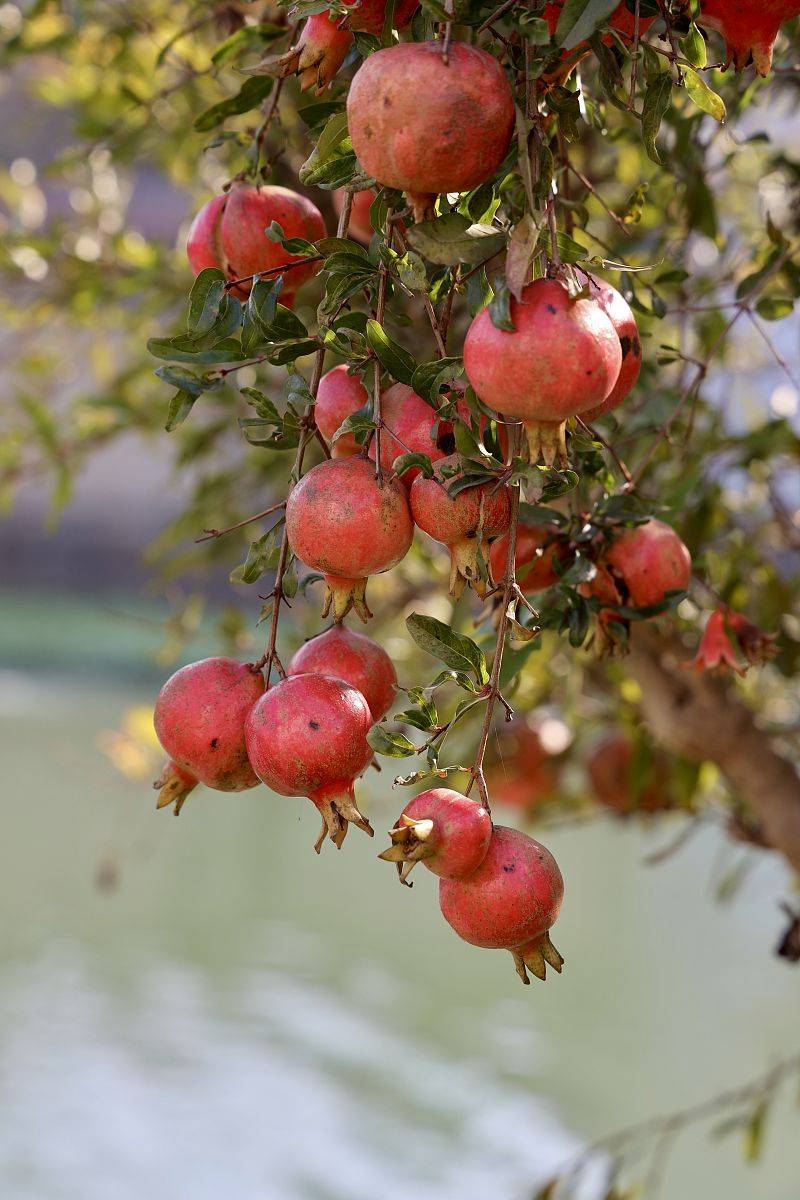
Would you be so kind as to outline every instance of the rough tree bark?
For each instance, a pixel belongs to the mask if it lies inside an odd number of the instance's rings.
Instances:
[[[652,630],[639,627],[632,638],[628,667],[642,689],[641,709],[657,740],[670,750],[694,761],[713,761],[759,823],[766,845],[780,851],[795,870],[800,871],[800,776],[793,764],[777,751],[769,735],[758,727],[753,712],[734,695],[732,688],[720,680],[686,668],[686,652]]]

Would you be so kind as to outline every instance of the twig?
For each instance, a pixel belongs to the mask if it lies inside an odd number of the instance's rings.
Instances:
[[[382,367],[380,362],[376,356],[373,371],[373,420],[375,424],[375,431],[374,435],[375,447],[376,478],[380,486],[382,482],[381,441],[382,424],[381,409],[381,377]],[[388,268],[382,259],[379,268],[379,279],[376,303],[375,319],[382,327],[385,317],[386,298],[388,279]],[[390,224],[387,240],[387,247],[391,249],[394,233],[394,226]]]
[[[204,530],[204,535],[194,540],[197,544],[210,540],[219,538],[227,534],[268,516],[281,508],[285,507],[286,501],[282,500],[272,505],[268,508],[243,520],[223,529],[208,529]]]
[[[488,29],[496,21],[517,4],[517,0],[505,0],[505,2],[501,5],[477,28],[476,35],[479,35]]]
[[[629,490],[633,490],[634,486],[633,478],[626,464],[618,454],[611,443],[591,425],[588,424],[578,415],[577,422],[593,439],[597,441],[607,450],[614,460],[629,487]]]
[[[310,255],[300,258],[296,261],[287,263],[248,275],[226,281],[225,286],[226,292],[240,284],[250,282],[257,277],[260,279],[266,277],[281,274],[293,269],[323,260],[324,255]]]

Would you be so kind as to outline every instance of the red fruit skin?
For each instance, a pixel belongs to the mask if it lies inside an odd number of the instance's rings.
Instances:
[[[346,419],[365,405],[369,398],[366,389],[358,376],[348,374],[347,365],[339,365],[325,374],[320,381],[315,404],[315,418],[318,428],[331,445],[331,451],[334,458],[356,455],[360,449],[352,433],[345,433],[333,443],[333,437],[340,426]]]
[[[496,757],[485,775],[494,802],[520,811],[526,816],[534,815],[538,807],[557,796],[560,779],[560,764],[544,746],[537,728],[532,728],[524,719],[516,718],[499,730]]]
[[[652,813],[673,807],[672,801],[665,788],[655,779],[644,781],[644,786],[636,787],[633,745],[623,732],[614,732],[600,742],[587,761],[587,771],[593,792],[599,803],[621,816],[636,812]]]
[[[249,712],[245,727],[247,751],[256,774],[273,791],[285,796],[308,796],[323,815],[323,832],[317,844],[318,851],[326,835],[339,846],[346,835],[348,822],[353,821],[371,835],[372,829],[355,807],[353,783],[372,761],[373,752],[365,737],[373,721],[367,702],[361,693],[344,681],[316,674],[301,674],[282,681],[269,689]]]
[[[449,65],[445,65],[440,41],[400,44],[372,53],[353,78],[347,101],[348,124],[355,152],[363,168],[379,182],[409,192],[418,218],[431,208],[436,193],[468,191],[492,176],[506,156],[514,124],[514,102],[508,80],[496,59],[481,49],[456,42],[449,49]]]
[[[326,10],[308,17],[296,45],[278,59],[279,75],[298,74],[302,92],[313,88],[317,95],[321,94],[339,71],[353,43],[352,33],[344,27],[341,17]]]
[[[171,676],[161,689],[155,705],[154,724],[158,739],[175,767],[195,781],[203,782],[214,790],[236,792],[257,786],[258,780],[248,760],[244,732],[245,717],[265,690],[262,674],[235,659],[217,656],[187,665]]]
[[[624,2],[617,7],[608,20],[607,24],[625,38],[633,39],[635,32],[635,16],[626,6]],[[543,14],[548,23],[551,35],[555,33],[563,4],[563,0],[550,0]],[[639,27],[640,35],[646,31],[656,18],[640,16]],[[605,43],[610,43],[614,40],[608,34],[604,36]],[[580,43],[581,48],[587,43]]]
[[[371,33],[376,36],[381,36],[386,15],[386,0],[342,0],[352,10],[345,19],[347,26],[353,30]],[[392,28],[400,29],[409,24],[419,6],[418,0],[397,0],[393,11]]]
[[[492,835],[492,822],[488,810],[479,803],[451,789],[437,788],[423,792],[408,803],[403,810],[398,828],[402,828],[403,816],[414,822],[432,821],[432,828],[428,837],[420,844],[425,852],[420,860],[434,874],[442,878],[454,879],[470,876],[480,865],[486,856]]]
[[[375,190],[367,189],[354,193],[351,207],[348,231],[349,236],[368,246],[375,231],[371,222],[370,211],[376,197]],[[332,195],[335,211],[340,215],[343,208],[346,189],[336,189]]]
[[[642,350],[635,318],[632,310],[621,294],[605,281],[592,279],[589,286],[614,327],[620,342],[622,363],[616,384],[604,402],[584,415],[586,420],[593,420],[617,408],[628,396],[638,380],[642,362]]]
[[[486,856],[480,866],[465,879],[441,879],[439,892],[440,908],[445,919],[464,941],[481,948],[509,950],[535,972],[537,955],[560,971],[560,958],[551,946],[547,933],[557,919],[563,896],[563,880],[558,865],[550,852],[538,842],[519,831],[502,826],[495,826]],[[538,974],[544,979],[544,960]]]
[[[505,415],[523,421],[528,428],[532,459],[541,450],[548,462],[562,459],[561,434],[557,451],[553,433],[543,434],[542,427],[558,430],[567,418],[597,406],[609,396],[619,377],[622,361],[620,342],[612,323],[597,300],[571,299],[565,287],[556,280],[540,279],[524,287],[521,301],[511,300],[511,316],[515,331],[499,330],[492,322],[488,308],[477,315],[469,327],[464,344],[464,365],[470,384],[486,405]]]
[[[742,71],[752,58],[757,74],[767,76],[771,68],[774,43],[782,23],[800,14],[800,2],[796,0],[701,0],[699,24],[720,32],[725,39],[727,48],[726,64],[733,62],[735,70]]]
[[[287,237],[301,237],[314,242],[326,235],[323,217],[310,200],[286,188],[271,185],[258,188],[240,183],[225,195],[210,200],[194,219],[187,239],[187,255],[195,274],[209,265],[223,270],[229,279],[237,279],[269,271],[302,261],[302,256],[288,254],[280,243],[271,241],[265,231],[276,220]],[[298,289],[318,272],[319,262],[295,267],[285,273],[280,301],[290,306]],[[248,279],[233,290],[240,296],[248,296],[252,283]]]
[[[389,711],[395,700],[397,689],[397,677],[393,662],[384,649],[375,641],[342,625],[335,625],[323,633],[305,643],[293,656],[287,668],[287,674],[291,676],[309,673],[331,676],[344,681],[362,693],[370,709],[373,722],[377,721]]]
[[[618,580],[622,581],[627,592],[626,602],[636,607],[648,607],[661,603],[669,591],[687,589],[691,578],[691,557],[687,548],[672,527],[656,519],[652,519],[641,525],[624,529],[612,542],[605,554],[604,561]]]
[[[286,528],[290,547],[302,562],[326,575],[328,590],[324,615],[333,607],[335,621],[340,621],[352,605],[364,621],[371,615],[363,598],[364,584],[368,576],[389,570],[405,557],[413,537],[413,525],[405,491],[395,477],[385,477],[379,485],[372,464],[361,458],[341,458],[324,461],[303,476],[290,493],[286,508]]]
[[[443,477],[442,470],[458,466],[458,456],[451,456],[438,462],[430,480],[420,473],[414,481],[410,493],[411,512],[417,526],[434,539],[447,546],[451,553],[451,572],[450,589],[453,594],[460,595],[466,580],[482,594],[487,590],[480,576],[478,552],[488,553],[488,541],[508,528],[511,511],[510,489],[505,485],[498,487],[493,483],[487,483],[459,492],[454,498],[449,495],[446,485],[453,480]]]
[[[391,471],[394,461],[401,455],[407,452],[426,454],[434,464],[455,449],[452,423],[438,420],[436,412],[426,401],[405,384],[396,383],[381,394],[381,416],[387,427],[381,431],[381,464],[385,471]],[[403,474],[403,483],[408,489],[420,473],[419,468],[412,468]],[[375,438],[368,453],[374,462],[375,456]]]
[[[567,550],[555,540],[554,529],[548,526],[519,524],[515,552],[515,565],[517,582],[525,595],[532,595],[553,585],[560,578],[553,563],[564,558]],[[490,573],[494,583],[498,584],[504,577],[508,558],[508,535],[504,533],[491,546],[489,558]]]

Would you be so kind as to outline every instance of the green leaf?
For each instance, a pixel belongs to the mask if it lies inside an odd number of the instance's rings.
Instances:
[[[366,330],[367,341],[381,364],[396,380],[410,386],[416,366],[413,356],[397,343],[392,340],[379,322],[371,319],[367,321]]]
[[[185,420],[191,411],[197,397],[186,390],[179,390],[172,398],[169,405],[167,419],[165,425],[165,430],[170,433]]]
[[[166,366],[157,369],[155,373],[162,381],[180,390],[184,390],[195,397],[195,398],[214,385],[216,381],[207,381],[197,376],[193,373],[174,366]]]
[[[273,79],[266,77],[247,78],[238,94],[212,106],[195,119],[194,124],[195,131],[205,132],[214,128],[230,116],[242,114],[258,107],[270,92],[274,83]]]
[[[217,68],[247,52],[286,33],[285,27],[267,23],[256,25],[246,25],[235,32],[220,45],[212,56],[211,61]]]
[[[463,362],[461,358],[448,357],[421,364],[415,368],[410,385],[415,392],[424,398],[435,402],[444,384],[459,377],[463,374]]]
[[[588,38],[605,22],[618,5],[618,0],[566,0],[561,11],[555,33],[555,41],[565,50],[569,51]]]
[[[756,310],[759,315],[766,320],[779,320],[791,314],[794,308],[794,301],[792,297],[776,296],[764,296],[759,299],[756,305]]]
[[[513,332],[516,328],[513,322],[510,311],[511,293],[504,280],[498,278],[493,285],[494,295],[488,307],[489,315],[494,326],[501,330]]]
[[[420,452],[408,452],[400,455],[393,462],[392,469],[396,475],[401,476],[407,471],[415,468],[419,469],[425,478],[432,478],[434,473],[430,457]]]
[[[370,746],[377,752],[385,756],[400,758],[415,754],[417,750],[413,743],[402,733],[388,731],[383,725],[378,724],[373,726],[367,734],[367,740]]]
[[[406,625],[410,634],[418,646],[426,652],[444,663],[453,670],[466,673],[473,673],[481,686],[487,683],[489,679],[484,653],[471,638],[456,632],[447,625],[433,617],[412,613],[406,620]]]
[[[720,123],[726,119],[726,107],[721,97],[708,86],[703,78],[692,69],[684,67],[683,72],[686,91],[697,107],[711,116]]]
[[[539,239],[540,231],[546,220],[546,213],[540,212],[535,217],[528,213],[524,214],[514,227],[509,240],[505,268],[505,278],[508,289],[517,301],[521,300],[522,289],[527,282]],[[508,328],[501,325],[500,328]]]
[[[672,79],[670,72],[666,71],[659,73],[648,85],[644,97],[642,121],[642,134],[645,148],[649,158],[658,165],[662,165],[662,160],[656,145],[656,138],[660,129],[662,119],[669,107],[671,101]]]
[[[688,34],[681,41],[681,46],[684,56],[695,68],[705,68],[707,64],[707,49],[705,40],[696,23],[692,20]]]
[[[175,362],[186,362],[200,364],[231,364],[247,360],[249,356],[242,352],[241,344],[233,339],[227,338],[207,349],[199,349],[194,346],[190,338],[180,337],[170,339],[152,338],[147,341],[147,350],[156,357]]]
[[[420,256],[412,251],[408,251],[403,256],[398,258],[395,264],[401,283],[412,292],[421,292],[427,289],[427,274],[424,262]]]
[[[343,148],[352,149],[349,137],[346,111],[337,111],[329,118],[311,154],[299,169],[298,176],[301,183],[312,184],[318,172]]]
[[[474,224],[466,217],[458,213],[450,213],[432,220],[416,224],[409,229],[407,236],[412,247],[430,261],[442,265],[451,266],[459,263],[476,264],[497,254],[505,245],[505,235],[492,226]]]
[[[221,306],[226,295],[225,287],[226,281],[225,273],[216,268],[210,267],[202,270],[197,276],[190,291],[187,318],[187,330],[193,334],[204,334],[210,331],[219,317]]]

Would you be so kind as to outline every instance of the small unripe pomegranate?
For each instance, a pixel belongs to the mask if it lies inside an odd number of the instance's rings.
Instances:
[[[376,197],[375,191],[371,189],[354,192],[350,213],[348,235],[356,240],[368,245],[375,231],[372,226],[370,214],[372,205]],[[338,216],[342,214],[346,189],[336,189],[332,195],[333,203]]]
[[[370,709],[373,721],[377,722],[393,705],[397,689],[397,677],[393,662],[384,649],[375,641],[342,625],[335,625],[323,633],[305,643],[295,654],[288,665],[287,672],[289,676],[309,673],[330,676],[344,681],[362,693]]]
[[[175,672],[162,687],[156,702],[154,716],[155,731],[170,760],[156,786],[159,790],[158,809],[174,803],[176,815],[191,791],[199,781],[218,791],[237,792],[256,786],[258,781],[248,760],[244,732],[245,717],[264,691],[263,676],[248,665],[228,657],[213,657],[190,664]]]
[[[315,402],[315,421],[320,431],[331,444],[331,451],[334,458],[354,455],[361,450],[352,433],[345,433],[333,443],[333,437],[343,422],[367,403],[369,398],[363,383],[358,376],[349,374],[347,365],[338,365],[325,374],[320,381]]]
[[[410,547],[413,536],[413,524],[405,491],[395,477],[384,477],[379,483],[371,463],[361,458],[330,459],[315,467],[296,484],[289,496],[286,507],[286,529],[291,549],[304,564],[324,574],[327,586],[323,617],[332,610],[335,622],[339,623],[352,607],[364,622],[372,616],[366,603],[365,590],[368,577],[388,570],[402,560]]]
[[[557,919],[563,895],[563,880],[555,859],[543,845],[517,830],[495,825],[485,858],[475,871],[464,879],[441,878],[439,897],[442,914],[458,935],[470,944],[484,948],[510,950],[518,973],[524,984],[529,983],[528,970],[544,981],[547,964],[560,973],[564,960],[552,944],[548,932]]]
[[[616,384],[602,404],[584,414],[585,420],[592,420],[614,410],[626,399],[638,380],[642,362],[642,351],[636,322],[633,312],[625,299],[618,291],[605,281],[592,279],[590,283],[590,289],[611,321],[619,339],[622,356],[622,363]]]
[[[486,856],[492,833],[492,824],[489,812],[483,805],[451,789],[437,788],[423,792],[406,805],[396,825],[389,833],[393,844],[378,857],[396,864],[401,882],[405,883],[413,867],[420,861],[434,874],[443,878],[464,878],[476,870]]]
[[[640,525],[626,528],[613,539],[602,560],[610,570],[618,586],[622,590],[624,602],[640,609],[660,604],[668,592],[687,589],[691,578],[691,557],[687,548],[673,528],[660,520],[651,519]]]
[[[322,815],[322,830],[315,846],[318,854],[326,836],[341,848],[350,821],[372,837],[373,830],[356,805],[354,794],[354,781],[369,765],[374,754],[365,737],[373,721],[367,702],[359,691],[342,680],[314,674],[303,674],[288,678],[268,689],[248,714],[245,729],[248,756],[258,777],[272,790],[282,796],[308,796]]]
[[[596,746],[587,762],[587,771],[593,792],[599,803],[621,816],[636,812],[653,813],[674,807],[674,802],[665,785],[666,763],[661,759],[648,771],[647,778],[638,781],[633,747],[628,737],[621,730],[610,734]]]
[[[567,551],[563,543],[559,542],[551,526],[519,523],[515,551],[515,569],[517,583],[524,594],[531,595],[550,587],[558,581],[559,576],[555,565],[566,557]],[[499,584],[504,577],[508,558],[508,534],[504,533],[491,546],[489,557],[490,574],[494,583]]]
[[[394,461],[403,454],[409,452],[426,454],[434,463],[456,450],[452,423],[448,421],[439,421],[435,409],[405,384],[396,383],[381,394],[381,417],[386,427],[381,432],[381,464],[384,470],[391,471]],[[404,485],[409,488],[420,472],[418,468],[410,468],[402,477]],[[373,437],[369,452],[370,458],[375,459],[375,440]]]
[[[507,153],[514,124],[514,103],[510,85],[497,59],[481,49],[461,43],[451,45],[446,63],[441,41],[398,44],[370,55],[353,78],[347,100],[348,126],[354,150],[365,171],[381,183],[407,192],[417,221],[431,214],[436,194],[470,190],[494,175]]]
[[[297,44],[277,60],[277,73],[281,76],[296,74],[300,77],[300,86],[303,91],[313,88],[318,95],[322,93],[341,68],[353,43],[352,30],[363,31],[379,36],[382,32],[386,14],[386,0],[341,0],[348,7],[352,7],[352,12],[343,17],[327,10],[308,16]],[[401,28],[409,22],[418,5],[417,0],[399,0],[393,15],[393,28]]]
[[[451,558],[450,593],[458,598],[468,583],[482,596],[487,592],[486,582],[481,576],[479,558],[487,559],[490,540],[508,528],[511,511],[510,489],[505,485],[489,482],[465,489],[451,497],[446,487],[459,476],[442,474],[459,466],[458,456],[451,456],[436,464],[432,478],[426,478],[420,473],[414,481],[410,493],[411,514],[418,527],[449,549]]]
[[[556,280],[540,279],[524,287],[521,301],[511,299],[511,318],[516,328],[512,331],[498,329],[493,323],[487,307],[471,323],[464,344],[464,366],[471,385],[486,405],[505,415],[522,421],[526,429],[532,462],[542,456],[548,465],[567,462],[565,431],[566,418],[597,406],[608,397],[618,380],[622,361],[621,344],[613,325],[598,301],[584,298],[572,299],[564,286]]]
[[[270,240],[265,231],[276,220],[287,237],[301,237],[312,242],[326,236],[324,219],[316,206],[304,196],[282,187],[270,185],[258,188],[245,184],[237,184],[226,194],[212,199],[197,214],[190,228],[187,241],[187,256],[195,274],[208,267],[217,267],[231,279],[244,279],[233,291],[246,297],[251,289],[250,276],[302,262],[302,256],[288,254],[280,243]],[[280,298],[282,303],[290,305],[297,290],[317,273],[320,263],[313,262],[286,270]]]
[[[774,44],[781,24],[800,14],[800,2],[796,0],[701,0],[699,23],[720,32],[726,41],[726,66],[733,62],[735,70],[742,71],[752,59],[757,74],[767,76],[771,68]]]

